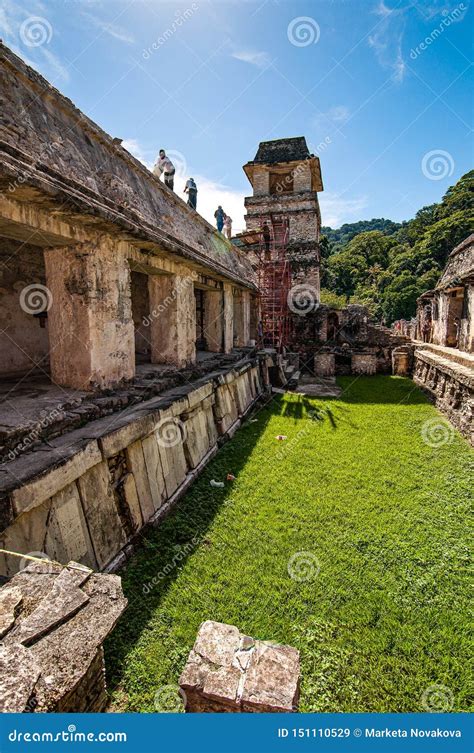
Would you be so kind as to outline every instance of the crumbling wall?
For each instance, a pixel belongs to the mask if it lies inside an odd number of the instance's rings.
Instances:
[[[127,604],[122,592],[120,578],[114,575],[97,574],[75,562],[70,562],[64,569],[55,563],[46,562],[22,563],[22,569],[9,583],[0,589],[0,712],[20,713],[25,712],[99,712],[104,710],[107,702],[103,642],[112,630]]]
[[[1,524],[0,548],[23,553],[39,551],[60,562],[75,560],[95,569],[108,567],[134,535],[147,523],[158,520],[188,486],[217,450],[218,443],[237,429],[241,418],[265,389],[264,374],[261,369],[266,357],[260,360],[248,359],[240,365],[170,391],[120,414],[114,420],[102,419],[52,441],[49,448],[18,458],[5,466],[0,482]],[[0,573],[9,576],[17,570],[18,559],[2,554]]]

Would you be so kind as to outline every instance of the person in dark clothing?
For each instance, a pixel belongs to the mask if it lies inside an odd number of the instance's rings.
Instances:
[[[269,227],[265,220],[262,227],[262,234],[265,246],[265,259],[268,260],[270,259],[270,249],[271,235]]]
[[[224,224],[225,214],[225,213],[221,205],[219,205],[215,213],[214,212],[214,216],[216,219],[216,225],[219,232],[222,232]]]
[[[197,187],[195,182],[193,178],[189,178],[187,182],[185,187],[184,192],[188,194],[188,199],[187,204],[194,209],[196,209],[197,203]]]

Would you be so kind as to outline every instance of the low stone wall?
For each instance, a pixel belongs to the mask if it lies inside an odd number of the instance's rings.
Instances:
[[[416,384],[429,394],[435,404],[448,418],[453,425],[474,445],[474,370],[468,366],[452,358],[443,357],[442,348],[439,353],[426,346],[415,348],[414,357],[413,378]],[[453,351],[455,357],[459,351]]]
[[[246,360],[232,368],[213,373],[192,384],[177,388],[114,416],[89,423],[84,427],[51,441],[48,446],[6,465],[0,481],[1,532],[0,549],[23,553],[40,552],[61,563],[74,560],[97,570],[114,568],[125,558],[124,549],[145,524],[158,521],[186,489],[217,450],[220,442],[234,433],[246,411],[265,392],[268,369],[267,356]],[[0,561],[0,574],[10,576],[18,570],[18,558],[2,553]]]

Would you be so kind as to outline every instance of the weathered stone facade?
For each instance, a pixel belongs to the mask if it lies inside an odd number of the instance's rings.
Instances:
[[[5,465],[0,482],[0,548],[21,553],[40,551],[62,564],[72,559],[97,570],[116,565],[123,559],[123,550],[145,524],[159,521],[189,486],[218,448],[219,444],[235,432],[243,416],[267,388],[265,382],[268,372],[267,355],[256,359],[243,359],[232,368],[222,369],[192,383],[170,390],[119,413],[112,420],[108,417],[90,422],[83,427],[52,440],[40,450],[21,455]],[[0,574],[8,576],[17,571],[18,559],[3,553],[0,557]]]
[[[469,352],[474,352],[474,234],[467,238],[452,251],[436,288],[423,294],[418,301],[417,316],[416,338],[420,340],[438,345],[452,347]]]
[[[470,235],[452,251],[436,288],[423,294],[418,301],[415,336],[408,368],[413,367],[413,380],[429,394],[437,406],[474,445],[474,235]]]
[[[180,678],[180,686],[186,701],[186,712],[229,713],[279,713],[296,711],[299,698],[299,652],[290,646],[274,644],[267,641],[259,641],[240,633],[235,626],[206,620],[201,626],[193,648]]]
[[[390,330],[371,321],[368,309],[359,305],[349,305],[343,309],[337,310],[324,305],[317,305],[312,307],[305,313],[292,315],[292,326],[289,346],[293,352],[299,353],[301,363],[314,370],[315,374],[320,377],[349,374],[392,373],[392,351],[407,342],[407,338],[394,333]]]
[[[245,198],[246,216],[246,226],[248,231],[260,231],[265,220],[271,228],[275,219],[285,218],[289,224],[288,258],[291,263],[292,276],[294,284],[305,283],[315,290],[315,299],[319,300],[320,283],[319,278],[319,267],[320,263],[319,244],[321,220],[317,193],[323,189],[319,159],[309,153],[304,136],[267,142],[261,142],[254,160],[244,165],[244,170],[253,188],[253,196]],[[249,258],[255,259],[251,253]]]
[[[0,712],[20,713],[25,712],[99,712],[104,710],[107,703],[104,660],[102,644],[114,627],[127,604],[122,592],[120,578],[114,575],[95,574],[86,567],[70,561],[65,568],[51,562],[44,561],[27,564],[8,584],[0,589]]]
[[[4,262],[0,280],[0,300],[2,361],[0,375],[20,375],[34,367],[51,373],[52,382],[69,388],[91,390],[104,389],[135,377],[138,357],[146,356],[152,363],[168,363],[181,368],[196,362],[196,291],[203,291],[207,308],[219,310],[212,349],[228,353],[234,342],[233,297],[247,294],[246,305],[251,305],[256,291],[253,271],[246,257],[121,146],[120,141],[109,136],[7,48],[0,45],[0,260]],[[239,324],[238,342],[247,345],[250,338],[248,311]]]

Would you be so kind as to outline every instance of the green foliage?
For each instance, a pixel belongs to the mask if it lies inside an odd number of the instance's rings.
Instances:
[[[142,531],[142,545],[121,573],[122,584],[130,605],[106,645],[106,664],[113,711],[155,711],[154,695],[165,686],[175,687],[202,621],[211,619],[238,626],[244,634],[295,646],[301,652],[301,712],[423,712],[422,696],[427,687],[438,684],[450,688],[454,701],[453,711],[467,711],[471,672],[469,565],[470,532],[466,523],[471,500],[472,453],[467,443],[453,430],[452,441],[432,446],[423,439],[427,421],[437,422],[443,432],[444,420],[411,380],[394,377],[341,377],[342,395],[336,399],[317,400],[294,394],[276,397],[225,445],[159,527]],[[316,558],[320,569],[305,580],[295,580],[288,574],[289,559],[299,552]],[[237,477],[222,489],[210,487],[210,479],[223,480],[230,471]],[[281,433],[289,437],[282,443],[274,438]]]
[[[474,230],[474,170],[462,177],[454,186],[450,187],[440,203],[427,206],[419,210],[414,218],[402,225],[383,219],[343,225],[340,229],[323,228],[322,285],[347,301],[355,296],[359,302],[365,302],[377,318],[384,318],[389,323],[399,318],[411,319],[416,309],[416,299],[426,290],[435,286],[450,252]]]

